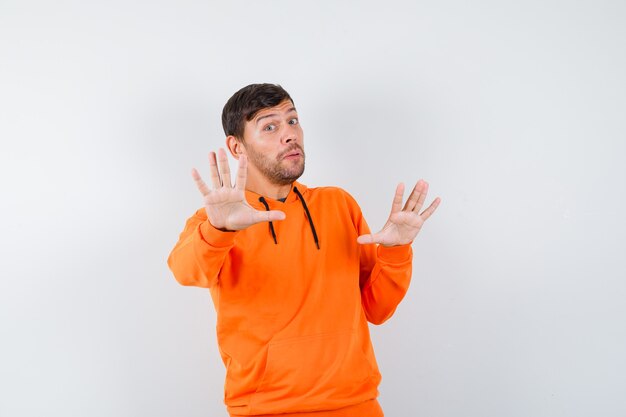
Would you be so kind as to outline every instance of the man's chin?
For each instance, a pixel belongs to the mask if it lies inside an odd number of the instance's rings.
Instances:
[[[303,159],[302,161],[293,161],[293,163],[289,164],[289,166],[284,168],[283,171],[283,176],[286,178],[293,178],[297,179],[298,178],[303,174],[305,168],[305,164]]]
[[[273,182],[279,185],[287,185],[292,183],[301,177],[304,171],[304,166],[300,167],[302,168],[287,171],[283,172],[280,178],[275,178]]]

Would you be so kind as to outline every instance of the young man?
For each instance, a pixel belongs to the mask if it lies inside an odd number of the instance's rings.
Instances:
[[[190,218],[168,260],[169,265],[180,284],[209,288],[217,313],[217,336],[221,357],[226,367],[225,402],[231,416],[278,415],[289,417],[382,417],[383,413],[377,400],[380,378],[366,322],[379,324],[390,318],[409,287],[412,262],[411,244],[423,224],[439,205],[439,197],[420,214],[428,189],[427,182],[419,180],[403,206],[403,184],[397,187],[388,221],[378,233],[371,234],[356,202],[347,192],[335,187],[308,188],[297,181],[303,172],[305,163],[303,133],[293,101],[287,92],[278,85],[256,84],[241,88],[225,105],[222,116],[227,148],[239,165],[233,185],[226,152],[222,149],[209,155],[211,187],[207,186],[195,169],[191,172],[204,201],[204,206]]]

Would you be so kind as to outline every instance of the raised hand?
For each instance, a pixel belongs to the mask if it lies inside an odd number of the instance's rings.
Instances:
[[[231,185],[231,175],[227,157],[225,151],[220,148],[217,155],[213,151],[209,155],[210,174],[212,189],[207,186],[195,168],[192,171],[192,176],[199,190],[203,196],[205,208],[209,221],[215,228],[232,231],[244,229],[254,224],[262,222],[282,220],[286,217],[284,212],[275,210],[269,211],[259,211],[250,206],[245,199],[245,185],[247,173],[247,158],[244,154],[239,157],[239,164],[235,186]]]
[[[411,243],[419,232],[424,223],[434,212],[442,199],[438,197],[420,214],[421,209],[428,193],[428,183],[423,180],[419,180],[415,186],[411,194],[402,208],[404,186],[402,183],[397,186],[392,206],[391,213],[384,227],[377,233],[362,235],[357,238],[357,242],[361,244],[370,244],[377,243],[386,246],[391,246],[402,245]]]

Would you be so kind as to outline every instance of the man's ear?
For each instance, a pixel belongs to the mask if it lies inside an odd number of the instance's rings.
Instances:
[[[242,141],[238,140],[234,135],[230,135],[226,137],[226,146],[230,152],[233,157],[238,160],[240,154],[245,154],[245,148]]]

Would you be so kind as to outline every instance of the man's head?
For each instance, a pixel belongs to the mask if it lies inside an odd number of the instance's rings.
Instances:
[[[299,123],[297,112],[289,94],[280,85],[266,84],[252,84],[241,89],[230,98],[224,107],[222,118],[228,148],[235,157],[244,153],[249,159],[249,175],[260,176],[274,185],[289,185],[303,174],[305,158],[303,147],[303,133]]]
[[[238,91],[228,100],[223,109],[222,116],[222,124],[226,136],[234,136],[238,139],[243,140],[245,122],[250,120],[262,109],[274,107],[286,100],[293,101],[288,93],[280,85],[266,84],[252,84],[242,88]]]

